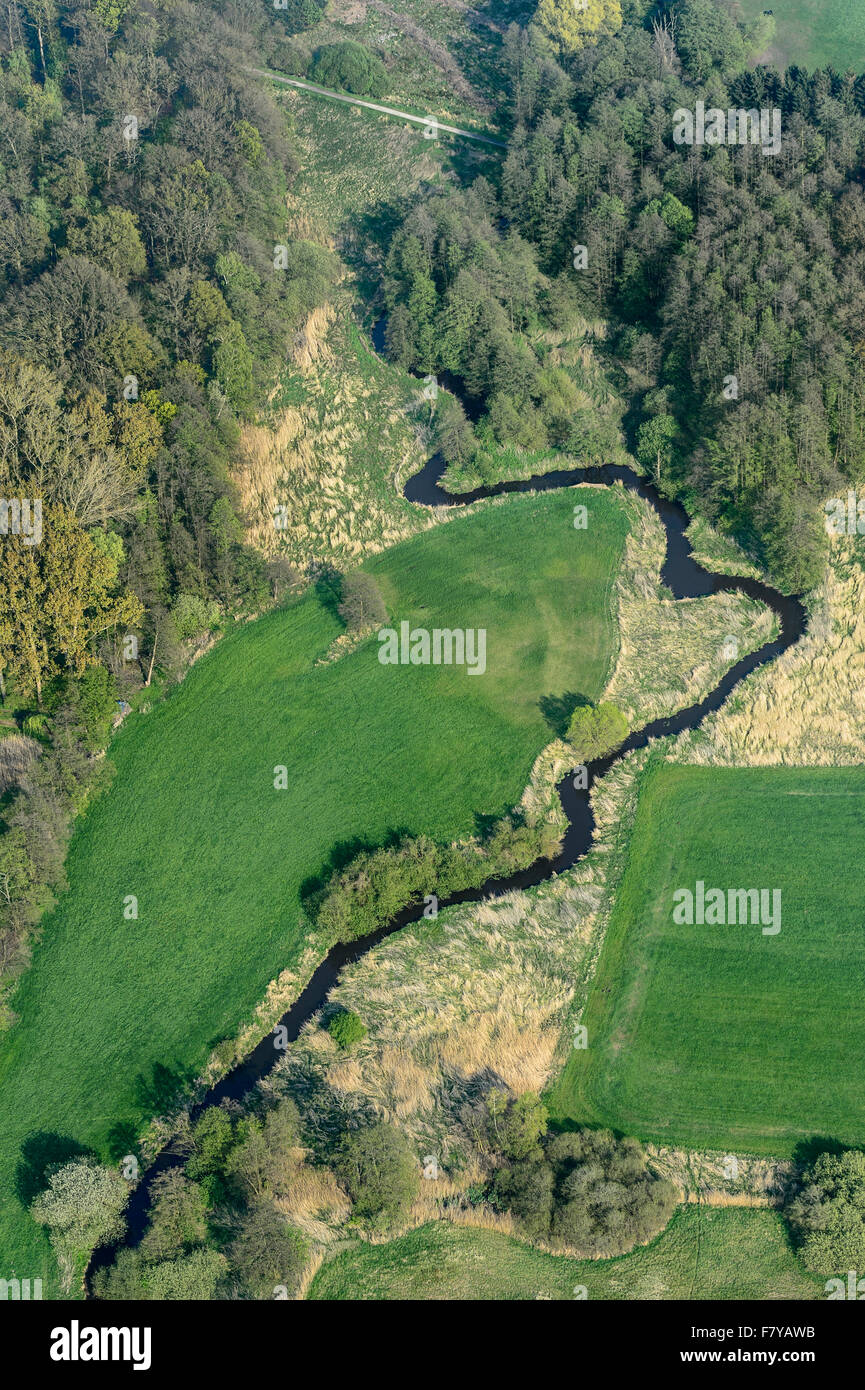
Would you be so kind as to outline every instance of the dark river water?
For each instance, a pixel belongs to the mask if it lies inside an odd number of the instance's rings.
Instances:
[[[768,605],[779,616],[779,636],[737,662],[701,702],[635,730],[616,752],[587,766],[587,788],[577,789],[570,773],[556,787],[569,824],[556,859],[542,860],[508,878],[491,879],[479,889],[467,890],[439,902],[439,907],[499,896],[510,891],[534,886],[572,866],[590,850],[595,828],[589,799],[593,784],[628,752],[645,747],[650,740],[697,727],[709,713],[719,709],[742,678],[780,655],[803,635],[807,621],[803,603],[751,578],[715,574],[703,568],[693,558],[685,533],[691,519],[681,504],[661,496],[653,485],[624,465],[559,470],[522,481],[505,482],[458,495],[447,493],[438,485],[444,463],[438,455],[405,484],[405,498],[422,506],[465,506],[477,500],[511,493],[552,491],[582,483],[611,484],[618,482],[648,501],[658,513],[666,534],[666,553],[661,579],[677,600],[727,591],[741,592]],[[366,954],[372,947],[407,924],[422,919],[422,909],[415,905],[396,916],[384,927],[369,936],[332,948],[281,1021],[290,1042],[297,1038],[303,1025],[324,1005],[344,966]],[[269,1034],[192,1108],[191,1117],[196,1120],[203,1110],[226,1099],[241,1100],[271,1071],[283,1053],[275,1048],[273,1034]],[[160,1154],[132,1193],[126,1211],[128,1225],[124,1245],[135,1247],[146,1229],[152,1182],[157,1175],[185,1162],[168,1148]],[[114,1260],[117,1246],[94,1251],[87,1277]],[[380,351],[383,339],[380,320],[373,333],[374,344]]]

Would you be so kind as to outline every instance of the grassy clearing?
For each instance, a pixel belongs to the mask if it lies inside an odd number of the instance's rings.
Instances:
[[[335,320],[324,321],[320,335],[310,330],[305,346],[308,365],[285,378],[275,402],[273,421],[243,428],[240,459],[235,474],[248,523],[248,539],[266,554],[281,553],[302,570],[315,561],[347,566],[433,525],[433,515],[405,501],[399,481],[422,467],[426,459],[408,415],[421,391],[417,383],[380,360],[355,323],[346,300],[338,300]]]
[[[819,1135],[854,1144],[865,1141],[865,1010],[861,988],[865,951],[861,922],[861,892],[855,868],[865,847],[865,770],[699,768],[654,764],[643,781],[628,863],[582,1021],[588,1029],[589,1047],[572,1055],[551,1098],[558,1119],[597,1120],[659,1142],[790,1156],[798,1144]],[[766,937],[759,926],[682,926],[672,922],[674,890],[703,880],[707,887],[764,887],[781,889],[783,914],[781,933]]]
[[[289,114],[291,127],[299,147],[302,164],[288,199],[289,216],[308,231],[319,231],[332,238],[359,238],[395,199],[407,197],[423,182],[436,182],[447,159],[447,149],[442,143],[424,139],[422,128],[357,107],[334,103],[291,89],[273,89]]]
[[[865,10],[847,0],[772,0],[777,33],[762,60],[781,68],[795,64],[810,70],[832,64],[840,73],[849,70],[860,72],[865,68]],[[764,0],[739,0],[744,19],[752,23],[767,7]]]
[[[300,885],[323,870],[334,847],[361,837],[376,845],[397,829],[445,840],[474,834],[478,816],[498,816],[517,801],[550,731],[538,701],[573,689],[596,699],[607,676],[615,630],[612,590],[628,524],[615,495],[600,498],[590,545],[571,527],[573,493],[486,504],[370,562],[396,623],[487,629],[487,674],[473,679],[460,667],[382,667],[375,639],[340,661],[316,666],[340,627],[314,594],[227,635],[162,705],[125,723],[111,751],[119,773],[112,788],[78,827],[68,860],[69,891],[49,921],[14,1003],[21,1020],[0,1046],[1,1265],[52,1279],[39,1233],[12,1194],[21,1143],[36,1130],[52,1130],[105,1152],[109,1131],[119,1121],[140,1122],[154,1107],[139,1088],[155,1063],[196,1071],[219,1040],[233,1036],[279,971],[299,961],[310,931],[301,911]],[[124,920],[123,903],[129,893],[138,897],[138,920]],[[288,791],[274,791],[273,769],[288,767]]]
[[[458,116],[467,124],[482,125],[505,97],[500,68],[501,29],[496,19],[473,21],[465,7],[429,0],[332,0],[321,23],[302,37],[305,45],[313,49],[322,44],[348,39],[363,43],[379,55],[388,70],[389,88],[382,101],[399,104],[408,110],[441,115],[450,120]]]
[[[822,1295],[822,1283],[801,1270],[777,1213],[764,1210],[681,1208],[665,1231],[649,1245],[613,1261],[587,1261],[546,1254],[498,1232],[443,1222],[429,1224],[385,1245],[357,1245],[334,1256],[317,1274],[306,1297],[316,1300],[574,1300],[577,1286],[584,1286],[589,1300],[813,1299]]]
[[[588,857],[575,869],[527,893],[516,893],[496,902],[446,910],[437,921],[411,926],[344,971],[333,1001],[362,1015],[369,1034],[348,1060],[338,1054],[324,1028],[309,1029],[285,1058],[283,1079],[290,1089],[316,1095],[316,1120],[336,1129],[345,1118],[369,1106],[400,1124],[421,1153],[436,1152],[461,1190],[474,1180],[471,1170],[460,1166],[473,1149],[461,1113],[495,1077],[515,1091],[542,1089],[571,1046],[562,1025],[572,1012],[578,1018],[621,872],[637,800],[637,775],[644,753],[615,768],[593,792],[596,840]],[[724,634],[736,633],[743,652],[765,639],[769,613],[737,595],[719,595],[682,604],[668,598],[658,582],[664,551],[664,532],[651,506],[622,488],[614,489],[630,525],[617,585],[620,652],[607,693],[644,718],[701,696],[729,664],[720,651]],[[539,757],[523,801],[530,820],[561,815],[554,785],[576,755],[557,739]],[[591,520],[593,499],[607,495],[604,489],[582,489]],[[425,1194],[440,1200],[435,1184],[424,1184]],[[659,704],[658,671],[664,673]]]

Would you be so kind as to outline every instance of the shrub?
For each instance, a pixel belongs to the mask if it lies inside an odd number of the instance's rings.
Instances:
[[[172,1258],[203,1242],[206,1235],[206,1207],[201,1189],[197,1183],[188,1179],[180,1168],[158,1175],[153,1184],[152,1205],[149,1228],[141,1242],[141,1252],[146,1260],[156,1263]]]
[[[22,731],[25,736],[32,739],[41,739],[48,734],[48,720],[46,715],[38,713],[25,717],[22,723]]]
[[[641,1145],[633,1138],[617,1139],[610,1130],[584,1130],[556,1137],[547,1145],[546,1156],[555,1173],[555,1204],[550,1235],[554,1244],[572,1247],[589,1256],[605,1258],[621,1254],[650,1239],[667,1224],[679,1199],[675,1185],[651,1172]]]
[[[508,1209],[518,1221],[525,1234],[534,1239],[543,1239],[548,1236],[553,1208],[553,1169],[541,1157],[524,1160],[499,1170],[494,1178],[493,1195],[495,1204]]]
[[[348,40],[324,46],[317,51],[310,76],[312,81],[322,86],[341,89],[363,96],[380,97],[384,95],[388,87],[387,73],[381,61],[361,44]]]
[[[286,1218],[271,1205],[263,1203],[254,1205],[244,1215],[237,1235],[229,1248],[229,1257],[232,1270],[241,1280],[246,1292],[253,1298],[273,1298],[276,1289],[282,1286],[291,1294],[296,1291],[307,1260],[308,1251],[306,1243],[300,1233],[286,1222]]]
[[[349,631],[358,632],[386,621],[387,610],[377,585],[372,576],[362,571],[355,571],[343,577],[341,587],[341,601],[339,605],[339,612]]]
[[[803,1261],[808,1269],[823,1275],[845,1275],[850,1269],[865,1270],[865,1152],[849,1151],[840,1155],[823,1153],[805,1173],[800,1191],[787,1205],[786,1214]]]
[[[36,1197],[30,1208],[34,1220],[47,1227],[61,1263],[68,1269],[76,1258],[100,1244],[119,1239],[126,1227],[122,1212],[128,1197],[128,1187],[118,1171],[99,1164],[90,1158],[81,1158],[62,1166],[51,1175],[48,1188]]]
[[[182,592],[174,603],[171,614],[178,637],[183,641],[200,635],[213,626],[218,615],[218,610],[215,604],[207,601],[197,594]]]
[[[350,1010],[343,1010],[333,1016],[328,1025],[328,1031],[337,1044],[342,1049],[347,1049],[363,1039],[367,1035],[367,1030],[360,1017],[354,1012]]]
[[[542,1117],[545,1124],[547,1115],[537,1098],[528,1094],[509,1102],[503,1113],[519,1116],[518,1143],[510,1152],[526,1151],[524,1156],[498,1170],[493,1182],[493,1202],[508,1209],[531,1239],[548,1239],[554,1246],[572,1248],[584,1257],[603,1258],[620,1255],[650,1239],[668,1223],[679,1197],[675,1186],[650,1171],[643,1148],[633,1138],[617,1139],[610,1130],[580,1131],[547,1138],[544,1148],[537,1141],[530,1147]]]
[[[481,845],[440,846],[424,836],[404,840],[398,845],[360,854],[343,870],[334,874],[309,907],[328,942],[355,940],[386,924],[400,911],[434,894],[442,901],[458,891],[481,886],[488,878],[507,876],[530,866],[538,859],[555,855],[559,842],[556,830],[547,823],[529,827],[506,816]]]
[[[213,1296],[219,1281],[226,1269],[226,1259],[219,1251],[206,1248],[199,1248],[174,1260],[167,1261],[145,1268],[143,1280],[144,1290],[143,1297],[153,1301],[209,1301]]]
[[[542,1156],[540,1141],[547,1129],[548,1111],[535,1093],[527,1092],[515,1097],[500,1089],[494,1089],[487,1093],[485,1100],[488,1119],[488,1137],[492,1149],[511,1159],[520,1160]]]
[[[278,11],[278,16],[285,25],[287,33],[292,36],[316,25],[321,20],[324,4],[316,0],[284,0]]]
[[[573,713],[568,732],[568,738],[585,762],[592,762],[607,755],[623,743],[629,732],[628,723],[621,711],[611,702],[602,702],[596,706],[586,705],[577,707]]]
[[[390,1124],[381,1123],[347,1134],[337,1149],[334,1165],[335,1172],[352,1199],[355,1213],[383,1229],[395,1224],[406,1215],[418,1191],[420,1168],[403,1135]]]

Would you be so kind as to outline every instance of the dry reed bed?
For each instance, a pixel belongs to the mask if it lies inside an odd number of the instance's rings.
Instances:
[[[404,501],[397,486],[398,478],[420,470],[426,460],[416,433],[406,417],[404,383],[384,370],[364,373],[357,358],[346,345],[347,322],[319,309],[306,324],[295,348],[296,364],[302,371],[304,402],[282,410],[274,424],[247,425],[242,431],[240,460],[235,473],[250,542],[268,556],[281,554],[301,570],[315,563],[353,564],[434,524],[434,519]]]
[[[771,639],[777,632],[777,620],[772,610],[740,593],[725,593],[677,601],[658,585],[666,547],[663,527],[653,506],[633,494],[625,493],[632,523],[618,580],[618,607],[620,644],[617,663],[603,695],[621,708],[634,728],[699,701],[712,689],[737,659]],[[737,656],[726,655],[725,648],[730,638],[735,639]]]
[[[826,765],[849,766],[865,762],[865,575],[861,542],[854,538],[833,539],[830,563],[822,585],[809,599],[809,626],[805,636],[778,659],[749,677],[719,712],[707,719],[702,729],[681,736],[671,753],[674,760],[692,763],[747,766],[787,764],[811,766]]]

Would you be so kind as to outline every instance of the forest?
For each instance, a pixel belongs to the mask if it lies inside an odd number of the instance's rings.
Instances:
[[[553,448],[601,462],[615,444],[615,423],[579,408],[579,374],[551,361],[550,338],[602,317],[609,329],[603,348],[622,395],[625,439],[662,491],[683,496],[707,518],[746,541],[787,591],[808,591],[823,573],[827,545],[822,503],[861,481],[865,467],[865,343],[862,338],[865,211],[861,182],[865,120],[865,80],[850,73],[745,67],[762,38],[709,0],[680,0],[668,7],[605,5],[606,26],[592,36],[559,25],[565,7],[544,0],[534,25],[509,27],[503,45],[513,126],[499,187],[482,178],[466,189],[428,190],[406,214],[390,244],[385,289],[389,312],[388,343],[393,359],[419,373],[448,373],[459,381],[473,424],[454,402],[440,416],[439,443],[450,462],[477,457],[482,477],[494,480],[496,445],[534,451]],[[674,113],[700,103],[723,110],[780,112],[781,144],[775,156],[756,144],[676,144]]]
[[[2,739],[0,778],[6,832],[0,841],[0,983],[8,987],[28,961],[28,936],[64,881],[63,864],[70,820],[111,773],[94,755],[106,746],[119,699],[182,673],[193,643],[206,638],[218,615],[259,612],[298,578],[283,560],[266,561],[244,541],[245,523],[229,472],[241,423],[261,406],[299,328],[336,281],[337,259],[321,246],[285,236],[285,192],[298,166],[287,122],[266,87],[245,71],[252,60],[285,40],[286,25],[259,8],[95,0],[2,2],[0,33],[0,489],[13,523],[0,552],[0,695],[18,733]],[[42,509],[40,544],[15,531],[15,518],[38,498]]]

